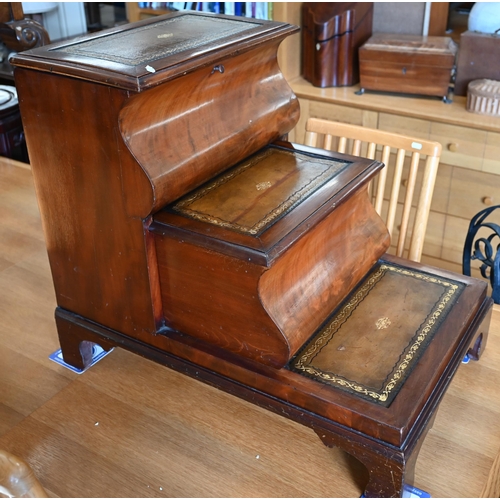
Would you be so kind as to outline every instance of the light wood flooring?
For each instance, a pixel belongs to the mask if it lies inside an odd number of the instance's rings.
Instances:
[[[0,447],[27,461],[50,496],[66,497],[360,497],[367,477],[362,466],[339,450],[326,448],[311,430],[118,348],[82,375],[77,375],[49,360],[47,356],[59,348],[53,316],[55,300],[37,206],[29,168],[14,162],[0,161]],[[457,497],[500,496],[500,311],[498,307],[494,313],[488,348],[480,362],[461,366],[442,403],[434,425],[423,445],[417,465],[415,485],[429,492],[434,497]]]

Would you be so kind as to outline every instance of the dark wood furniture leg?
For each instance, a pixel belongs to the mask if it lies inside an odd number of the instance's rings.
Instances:
[[[470,348],[467,352],[467,354],[472,360],[477,361],[479,360],[486,347],[487,343],[490,321],[491,323],[492,308],[490,308],[476,332],[470,344]]]
[[[314,429],[317,434],[326,446],[331,447],[339,447],[360,461],[366,468],[369,474],[369,481],[365,488],[364,497],[401,497],[406,476],[412,473],[416,459],[412,460],[411,472],[405,460],[404,454],[397,449],[391,450],[385,446],[375,447],[373,443],[365,443],[358,441],[353,441],[336,433],[331,432],[324,429]]]
[[[108,351],[115,345],[111,342],[107,342],[100,334],[92,335],[89,329],[82,327],[67,319],[67,313],[63,312],[60,308],[56,308],[55,317],[61,349],[64,361],[68,364],[78,369],[83,370],[89,366],[92,360],[93,345],[97,344],[105,350]]]

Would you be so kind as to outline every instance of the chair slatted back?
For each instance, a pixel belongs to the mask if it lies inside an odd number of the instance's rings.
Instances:
[[[393,239],[396,227],[400,230],[396,246],[396,255],[403,256],[408,237],[410,241],[407,258],[420,262],[442,147],[439,143],[380,130],[314,118],[310,118],[306,124],[306,145],[372,159],[378,159],[386,165],[377,176],[375,189],[372,194],[372,201],[377,212],[381,216],[385,213],[384,221]],[[417,176],[423,164],[421,187],[416,199]],[[407,179],[402,180],[405,167],[409,160]],[[415,207],[415,219],[410,226],[412,207]],[[404,198],[401,209],[400,193],[404,189]],[[389,171],[393,172],[391,179],[387,179]],[[386,212],[383,205],[387,205]]]

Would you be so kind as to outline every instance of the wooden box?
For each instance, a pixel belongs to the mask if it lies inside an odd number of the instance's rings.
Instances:
[[[373,9],[373,2],[354,3],[350,2],[304,2],[302,8],[302,70],[304,78],[317,87],[325,87],[348,86],[358,83],[359,77],[358,48],[372,35]]]
[[[500,66],[498,62],[500,59],[500,36],[493,34],[478,33],[470,31],[466,31],[460,35],[460,49],[458,53],[456,78],[454,88],[455,95],[462,96],[467,96],[467,87],[470,82],[477,79],[483,79],[500,80]]]
[[[468,86],[466,109],[471,112],[493,116],[500,116],[500,82],[493,80],[482,79],[471,81]]]
[[[360,69],[360,85],[363,90],[368,90],[436,96],[445,98],[448,94],[452,71],[454,66],[457,49],[451,38],[445,37],[381,34],[375,34],[359,49]]]

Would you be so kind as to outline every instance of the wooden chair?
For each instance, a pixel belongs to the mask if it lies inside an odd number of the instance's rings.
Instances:
[[[35,21],[25,17],[21,2],[0,2],[0,40],[12,51],[19,52],[41,46],[50,43],[49,36],[45,28]]]
[[[0,497],[5,498],[21,497],[28,498],[47,498],[47,494],[35,476],[33,471],[25,461],[13,455],[6,451],[0,450]]]
[[[384,219],[393,241],[396,235],[395,227],[397,214],[401,212],[396,230],[400,229],[395,250],[396,256],[402,256],[405,251],[405,244],[409,239],[408,259],[419,262],[421,258],[431,203],[441,151],[441,147],[439,143],[401,135],[389,132],[315,118],[310,118],[306,124],[306,145],[379,160],[386,165],[377,176],[376,180],[370,187],[372,201],[378,214]],[[419,194],[416,197],[417,175],[423,164],[423,172]],[[386,188],[388,172],[393,172],[391,185]],[[404,168],[408,170],[408,178],[402,181]],[[410,225],[413,213],[412,206],[416,207],[413,221]]]

